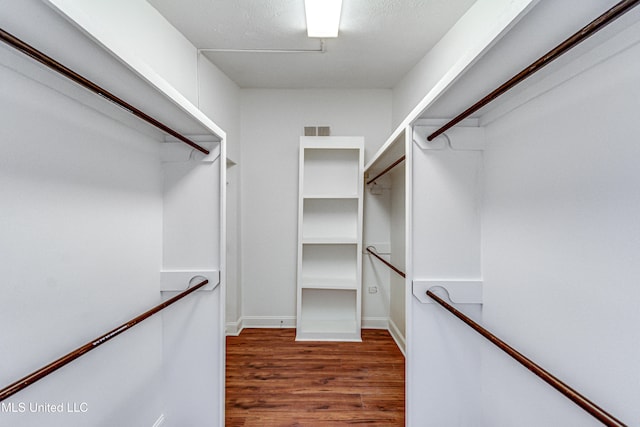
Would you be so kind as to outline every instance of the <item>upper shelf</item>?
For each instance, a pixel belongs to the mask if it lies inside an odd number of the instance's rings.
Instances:
[[[383,145],[373,157],[371,161],[366,165],[364,170],[367,176],[366,181],[374,177],[405,155],[405,135],[406,129],[402,128],[395,132]]]
[[[532,9],[528,6],[510,19],[503,15],[499,32],[488,31],[482,34],[475,45],[465,50],[460,59],[436,82],[429,87],[420,102],[406,116],[364,169],[371,178],[404,154],[404,144],[400,143],[404,130],[419,121],[444,123],[457,115],[517,73],[596,17],[603,13],[608,6],[599,1],[592,0],[583,4],[577,9],[569,2],[531,2]],[[624,15],[534,75],[470,117],[476,126],[483,126],[507,113],[522,104],[596,64],[600,61],[619,52],[640,41],[640,6]]]
[[[358,194],[353,193],[345,194],[334,193],[332,194],[303,194],[303,198],[306,199],[357,199],[359,198]]]
[[[0,21],[0,27],[87,79],[91,81],[184,136],[197,136],[200,141],[212,142],[221,141],[225,136],[224,131],[149,67],[135,57],[119,55],[104,44],[79,23],[65,21],[52,9],[44,8],[47,13],[42,12],[38,26],[27,26],[20,24],[21,20]],[[98,96],[3,43],[0,43],[0,64],[53,89],[95,110],[160,141],[175,139],[160,131],[112,103]],[[47,32],[39,29],[47,27]]]
[[[540,2],[509,31],[508,37],[501,38],[434,102],[422,111],[420,119],[451,119],[534,62],[610,8],[613,4],[591,1],[577,8],[567,2]],[[574,47],[529,77],[470,116],[483,126],[542,93],[547,91],[593,66],[607,57],[614,55],[639,40],[640,6],[628,12]],[[546,29],[541,33],[540,28]]]

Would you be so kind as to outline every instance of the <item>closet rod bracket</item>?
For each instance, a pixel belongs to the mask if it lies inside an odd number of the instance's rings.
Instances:
[[[414,297],[424,304],[436,304],[431,298],[427,296],[427,291],[435,287],[444,288],[447,292],[452,303],[469,304],[483,304],[483,280],[458,280],[444,279],[442,280],[413,280],[412,285],[412,292]]]
[[[195,278],[205,279],[208,280],[208,284],[200,289],[202,291],[210,291],[216,288],[220,281],[220,270],[162,270],[160,273],[160,292],[170,292],[183,291],[187,289]]]
[[[483,151],[486,145],[485,130],[483,127],[475,126],[461,126],[447,130],[447,132],[442,134],[430,141],[426,137],[438,127],[434,126],[422,126],[416,125],[413,129],[413,139],[414,143],[423,150],[442,150],[449,149],[455,151]]]

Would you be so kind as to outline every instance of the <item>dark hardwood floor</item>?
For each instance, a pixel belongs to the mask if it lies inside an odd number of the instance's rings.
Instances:
[[[379,330],[362,330],[363,343],[337,342],[295,342],[295,329],[246,329],[237,337],[227,337],[226,410],[226,427],[253,426],[267,427],[274,426],[335,426],[361,424],[373,426],[404,426],[404,357],[387,331]]]

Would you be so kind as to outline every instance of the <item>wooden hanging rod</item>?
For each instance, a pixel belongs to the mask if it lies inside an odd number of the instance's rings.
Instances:
[[[372,245],[366,248],[368,252],[378,259],[395,272],[401,276],[401,277],[406,278],[406,274],[396,267],[381,257],[381,256],[371,249]]]
[[[199,145],[150,116],[113,94],[96,84],[53,59],[37,49],[0,28],[0,40],[19,51],[50,68],[101,97],[104,98],[141,119],[206,155],[210,154],[210,151]]]
[[[640,0],[623,0],[578,31],[507,81],[474,104],[427,137],[427,141],[431,141],[475,112],[500,96],[556,59],[627,12],[640,3]]]
[[[368,185],[374,182],[379,178],[387,173],[391,170],[396,166],[405,160],[406,155],[404,155],[399,159],[397,160],[373,178],[365,183]]]
[[[567,385],[513,348],[448,303],[430,290],[425,293],[447,310],[488,340],[513,358],[525,367],[557,390],[608,427],[627,427],[627,426],[599,407],[578,392]]]
[[[199,283],[127,322],[83,345],[49,364],[35,371],[21,379],[0,390],[0,402],[17,393],[37,381],[52,373],[62,367],[131,328],[144,320],[176,302],[206,285],[209,281],[205,279]]]

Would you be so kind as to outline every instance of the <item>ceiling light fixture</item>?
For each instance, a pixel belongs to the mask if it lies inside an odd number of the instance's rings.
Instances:
[[[325,38],[330,38],[337,37],[339,27],[342,4],[342,0],[305,0],[305,10],[307,26],[307,31],[308,37]]]
[[[318,49],[299,49],[269,48],[203,48],[197,49],[198,53],[205,53],[209,52],[216,53],[262,53],[269,54],[292,53],[326,53],[326,48],[324,40],[320,40],[320,45]]]

